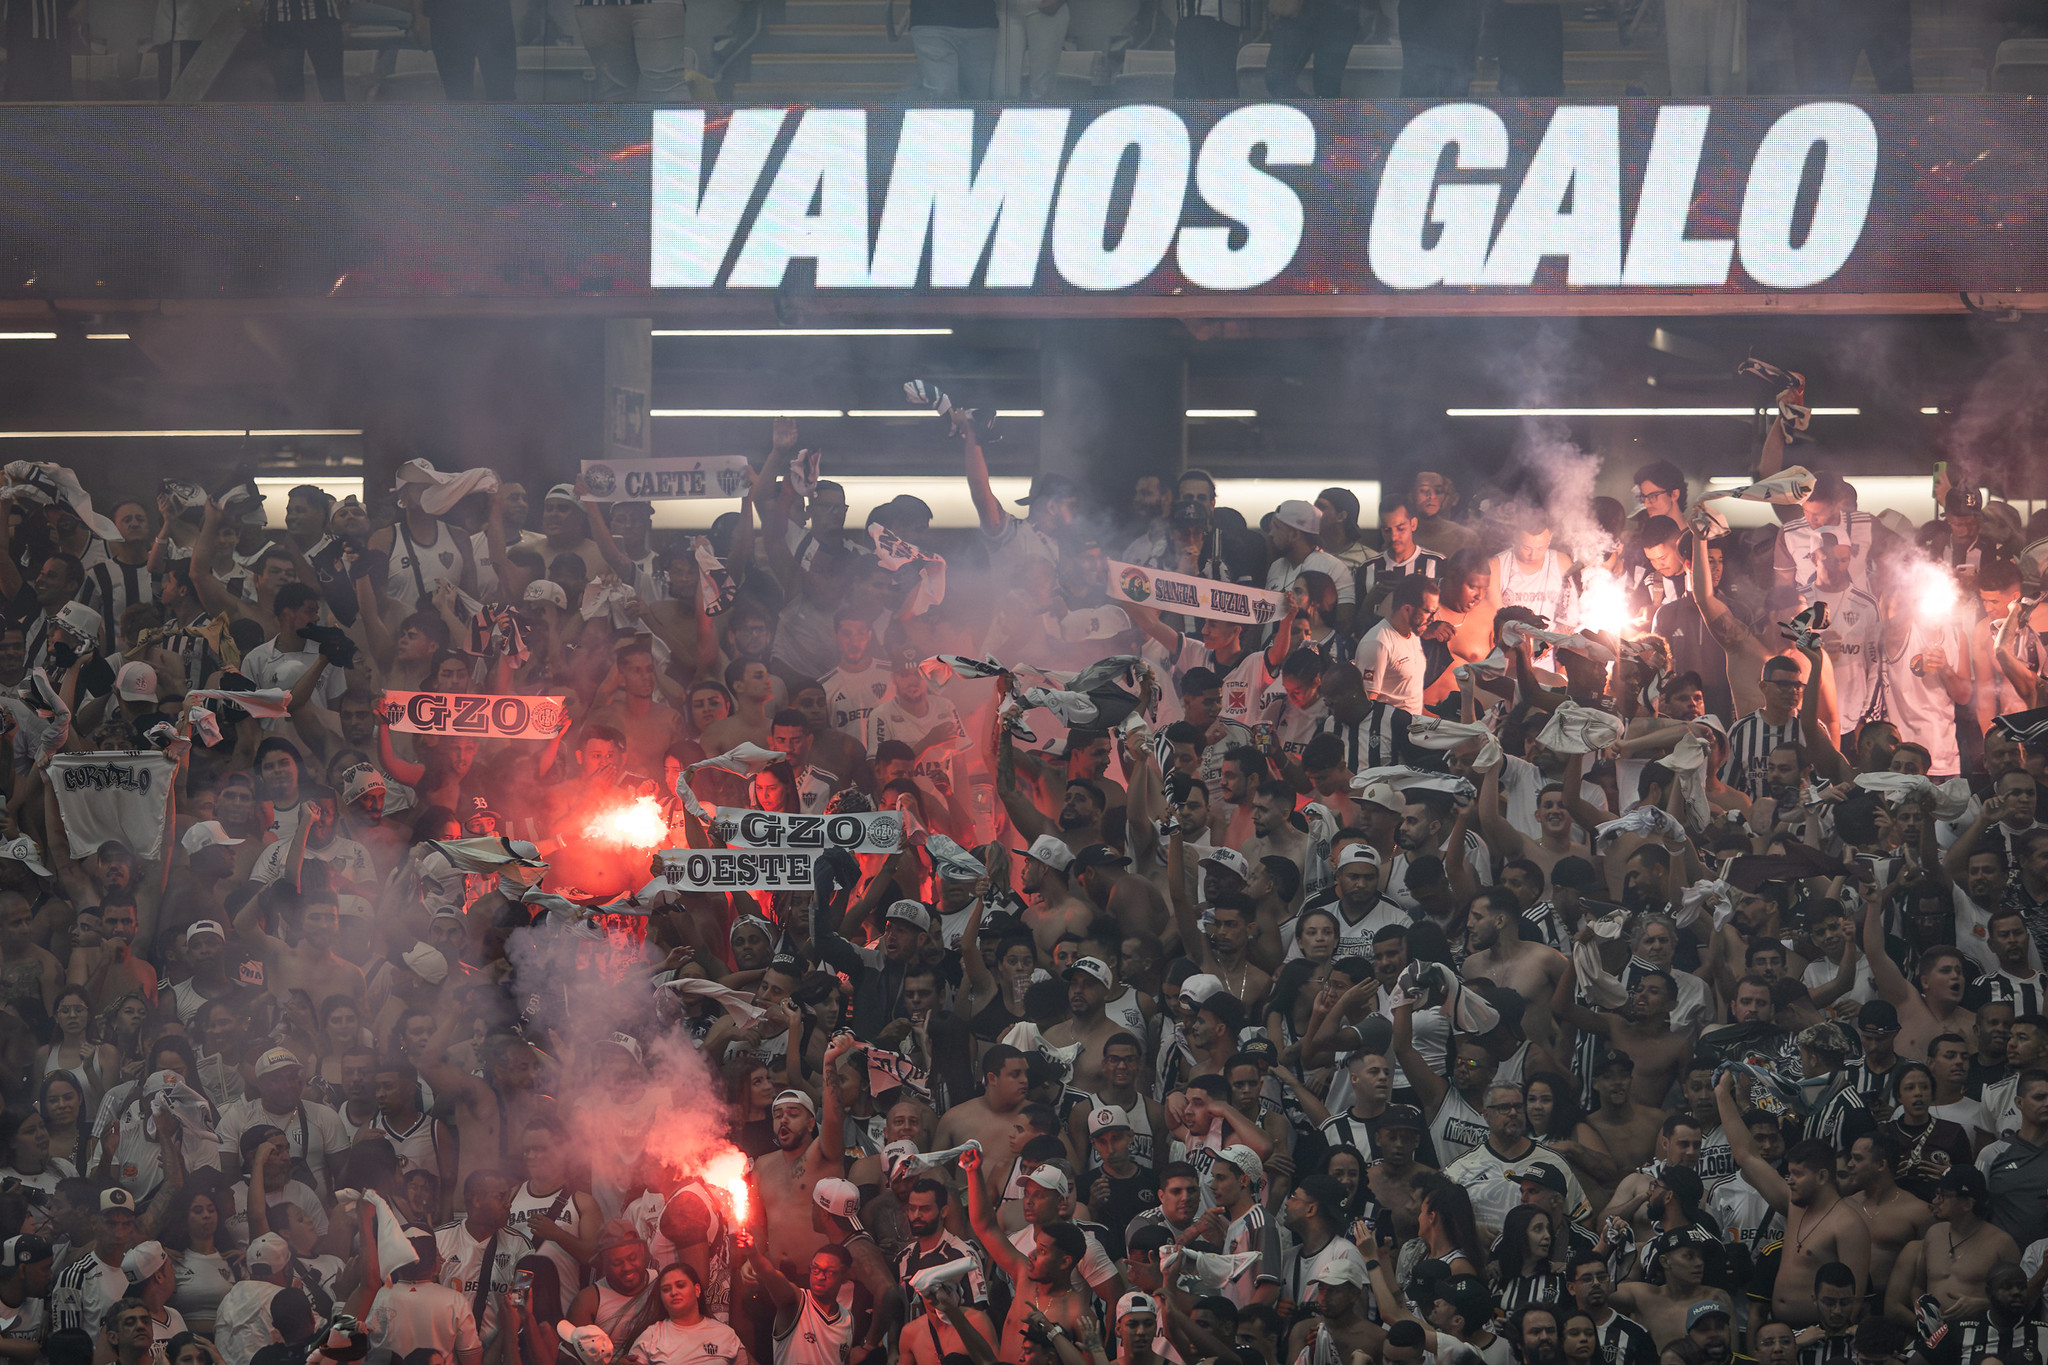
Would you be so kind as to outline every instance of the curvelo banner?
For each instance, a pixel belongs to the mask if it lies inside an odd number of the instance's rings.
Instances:
[[[1232,622],[1262,628],[1284,612],[1284,593],[1144,567],[1111,560],[1108,566],[1108,594],[1112,600],[1131,603],[1163,612]]]
[[[738,498],[746,490],[750,476],[749,461],[742,455],[687,458],[654,458],[638,460],[582,461],[581,473],[590,498],[599,502]]]
[[[385,691],[379,712],[389,727],[402,733],[500,739],[553,739],[571,725],[562,697]]]

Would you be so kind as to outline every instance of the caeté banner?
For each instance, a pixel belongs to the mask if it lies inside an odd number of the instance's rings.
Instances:
[[[581,473],[590,498],[600,502],[739,498],[749,485],[749,463],[744,456],[703,457],[581,462]]]

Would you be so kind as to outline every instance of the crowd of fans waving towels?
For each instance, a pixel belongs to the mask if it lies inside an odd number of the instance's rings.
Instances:
[[[0,1355],[27,1365],[295,1365],[307,1361],[841,1365],[1470,1365],[2048,1365],[2040,1303],[2048,1236],[2048,828],[2034,818],[2047,753],[2028,533],[2010,509],[1958,488],[1928,527],[1862,511],[1842,478],[1785,462],[1804,402],[1792,375],[1751,489],[1780,524],[1734,532],[1669,464],[1636,472],[1637,512],[1473,497],[1433,470],[1382,501],[1374,545],[1343,486],[1249,522],[1202,473],[1139,480],[1115,525],[1086,515],[1073,485],[1041,476],[1020,519],[990,493],[982,418],[914,385],[944,413],[982,524],[948,580],[923,502],[898,497],[850,533],[846,497],[782,421],[744,499],[706,539],[651,536],[651,509],[558,484],[540,502],[490,471],[402,467],[389,520],[305,486],[270,532],[249,484],[96,506],[69,469],[18,462],[0,490],[0,704],[14,747],[0,867]],[[678,888],[646,854],[729,842],[750,808],[783,818],[896,811],[886,848],[818,855],[808,884],[775,891]],[[392,693],[563,697],[554,734],[483,740],[402,727]],[[1123,565],[1232,583],[1276,607],[1269,627],[1166,614],[1110,594]],[[608,817],[656,811],[621,893],[581,896],[567,875]]]

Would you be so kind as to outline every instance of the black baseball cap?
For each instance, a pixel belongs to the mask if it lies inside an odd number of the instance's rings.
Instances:
[[[1074,481],[1066,476],[1054,473],[1034,476],[1029,496],[1017,500],[1019,504],[1028,506],[1041,499],[1062,498],[1078,498],[1081,490]]]
[[[1536,1162],[1511,1173],[1524,1184],[1534,1184],[1542,1188],[1562,1195],[1568,1193],[1568,1185],[1565,1175],[1554,1166],[1545,1162]]]
[[[1380,1117],[1379,1126],[1382,1131],[1390,1128],[1410,1130],[1418,1133],[1427,1132],[1427,1126],[1420,1110],[1414,1106],[1402,1104],[1390,1104]]]
[[[1128,866],[1132,860],[1109,845],[1099,843],[1082,848],[1074,857],[1074,866],[1081,869],[1118,866]]]
[[[1857,1028],[1859,1032],[1898,1032],[1901,1026],[1896,1009],[1890,1002],[1879,999],[1863,1004],[1857,1016]]]

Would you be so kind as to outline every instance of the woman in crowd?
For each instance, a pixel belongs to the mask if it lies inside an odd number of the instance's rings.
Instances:
[[[38,1077],[61,1073],[71,1077],[91,1105],[96,1105],[103,1094],[121,1079],[118,1050],[99,1039],[93,1015],[91,997],[83,987],[69,986],[60,991],[51,1011],[54,1039],[36,1051],[35,1067]]]

